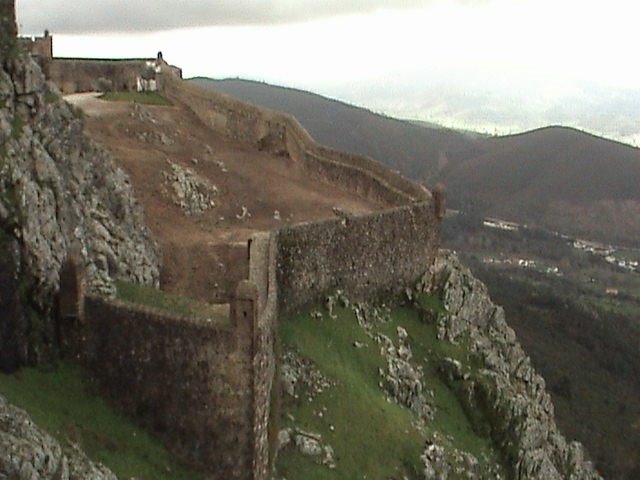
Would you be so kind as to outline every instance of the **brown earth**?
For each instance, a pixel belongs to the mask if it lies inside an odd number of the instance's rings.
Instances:
[[[268,154],[251,145],[234,142],[210,130],[185,106],[142,106],[129,103],[104,101],[89,95],[69,97],[71,101],[85,112],[85,131],[90,137],[106,146],[131,178],[137,197],[145,209],[147,224],[160,246],[163,257],[161,289],[184,294],[206,301],[225,301],[238,280],[247,276],[247,241],[252,233],[304,222],[335,217],[334,206],[348,213],[364,213],[383,207],[353,193],[340,190],[305,172],[288,157]],[[172,199],[173,192],[164,175],[171,171],[169,161],[192,170],[218,189],[213,198],[215,206],[199,215],[188,216]],[[243,207],[248,211],[248,215],[241,219]],[[278,210],[281,220],[274,217]]]

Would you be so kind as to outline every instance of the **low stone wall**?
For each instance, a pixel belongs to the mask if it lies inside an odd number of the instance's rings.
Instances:
[[[338,288],[344,289],[353,298],[365,298],[402,291],[406,286],[414,284],[434,258],[438,248],[439,234],[439,222],[433,202],[424,202],[367,215],[299,225],[280,230],[278,234],[277,278],[280,313],[289,313],[308,303],[320,301],[326,292]]]
[[[219,93],[168,77],[161,82],[160,88],[173,102],[185,104],[210,128],[230,138],[254,145],[273,154],[286,156],[309,172],[345,190],[358,192],[367,198],[386,205],[395,206],[405,205],[412,202],[426,201],[431,198],[430,192],[371,159],[332,150],[317,144],[293,116],[251,105]]]

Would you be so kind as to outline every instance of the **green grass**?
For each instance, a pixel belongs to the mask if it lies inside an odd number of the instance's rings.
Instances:
[[[212,305],[186,297],[170,294],[158,289],[147,286],[124,281],[120,280],[116,280],[116,295],[118,299],[127,302],[151,307],[182,316],[202,318],[210,318],[220,324],[228,323],[228,318],[222,316]]]
[[[404,475],[411,479],[422,478],[420,457],[426,438],[436,434],[447,437],[450,446],[472,453],[482,462],[485,457],[497,463],[497,456],[490,440],[477,435],[455,394],[439,377],[437,371],[438,360],[447,355],[467,363],[469,371],[475,368],[474,360],[468,357],[466,345],[454,345],[436,340],[435,326],[422,320],[420,312],[410,308],[393,308],[391,322],[381,325],[378,330],[397,342],[396,328],[401,325],[409,334],[414,360],[422,364],[425,372],[425,388],[433,390],[437,412],[435,420],[421,433],[411,424],[414,418],[408,409],[387,401],[379,385],[380,380],[378,369],[385,366],[377,344],[366,336],[350,310],[338,308],[338,319],[330,319],[326,313],[322,319],[312,319],[307,312],[285,320],[281,325],[280,335],[285,346],[312,360],[323,374],[336,381],[337,385],[320,394],[310,403],[304,394],[294,401],[288,396],[282,410],[294,417],[296,427],[320,433],[336,452],[337,469],[331,470],[292,450],[280,452],[277,467],[279,474],[287,478],[303,478],[312,480],[365,478],[374,479],[400,478]],[[423,296],[420,303],[438,310],[441,306],[438,298]],[[284,426],[292,426],[291,420],[284,414],[283,420]],[[326,412],[321,419],[315,414],[323,406]],[[365,348],[354,348],[354,341],[365,343]]]
[[[123,416],[115,412],[105,401],[96,395],[84,384],[82,368],[70,364],[62,363],[45,369],[25,368],[12,375],[0,374],[0,393],[15,405],[26,410],[37,425],[48,432],[64,445],[69,441],[78,443],[92,460],[105,463],[119,478],[145,480],[184,480],[202,478],[197,474],[176,463],[160,442],[154,439]]]
[[[285,321],[281,327],[281,335],[286,346],[297,350],[313,361],[325,375],[337,381],[338,385],[317,396],[313,402],[308,402],[305,395],[300,395],[300,400],[293,405],[283,405],[296,419],[296,427],[321,433],[325,441],[333,447],[336,453],[337,468],[333,471],[324,466],[314,465],[312,461],[294,452],[282,452],[278,460],[278,473],[287,478],[304,478],[308,480],[333,479],[377,478],[402,478],[403,474],[413,479],[419,478],[420,462],[419,457],[424,441],[420,434],[411,424],[411,414],[405,409],[393,403],[387,402],[378,386],[378,369],[384,365],[377,346],[366,336],[358,325],[352,312],[337,308],[338,319],[311,319],[308,314],[302,314]],[[328,410],[322,418],[314,414],[322,405]],[[355,340],[369,344],[366,348],[356,349],[353,344]],[[336,429],[331,432],[330,425]]]
[[[109,101],[115,101],[132,102],[141,104],[152,105],[170,106],[173,104],[168,100],[157,92],[130,92],[123,91],[119,92],[108,92],[101,95],[98,98]]]

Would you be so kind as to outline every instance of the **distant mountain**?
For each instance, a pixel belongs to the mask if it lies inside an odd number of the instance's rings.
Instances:
[[[386,117],[363,109],[307,92],[243,80],[214,80],[199,78],[191,81],[253,103],[293,114],[318,142],[338,149],[370,156],[407,175],[430,186],[442,181],[449,189],[449,205],[473,211],[481,215],[492,215],[604,241],[637,244],[640,231],[640,149],[565,127],[548,127],[515,135],[489,138],[464,132]]]
[[[636,242],[640,234],[640,150],[620,143],[591,135],[574,129],[562,127],[547,127],[517,135],[479,140],[478,145],[482,153],[466,159],[447,172],[442,180],[448,186],[452,200],[469,205],[474,204],[479,211],[486,211],[494,215],[522,222],[609,241]]]

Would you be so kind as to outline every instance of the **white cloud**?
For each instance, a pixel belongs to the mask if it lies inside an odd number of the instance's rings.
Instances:
[[[230,25],[269,25],[305,21],[347,14],[372,12],[381,9],[395,10],[413,8],[429,4],[431,0],[228,0],[86,0],[75,2],[64,0],[17,0],[18,18],[24,32],[31,34],[38,33],[46,28],[59,33],[119,32],[154,31],[197,26]]]

